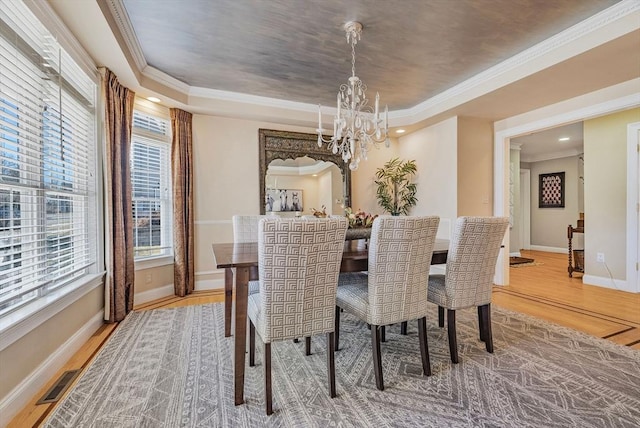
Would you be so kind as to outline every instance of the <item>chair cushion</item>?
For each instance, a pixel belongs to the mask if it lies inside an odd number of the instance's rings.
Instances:
[[[336,305],[366,322],[369,322],[368,316],[369,310],[369,306],[368,283],[366,274],[348,274],[354,280],[346,283],[346,278],[342,279],[343,283],[338,286],[336,300]]]
[[[256,281],[249,281],[248,284],[248,295],[250,295],[255,294],[260,292],[259,283],[260,285],[259,280],[254,280]]]
[[[430,275],[428,282],[428,290],[427,297],[428,301],[436,304],[443,307],[448,307],[448,305],[445,287],[445,275]]]
[[[253,323],[259,335],[265,343],[271,342],[265,338],[265,323],[263,318],[262,305],[262,295],[258,292],[249,295],[248,298],[247,312],[247,316]]]

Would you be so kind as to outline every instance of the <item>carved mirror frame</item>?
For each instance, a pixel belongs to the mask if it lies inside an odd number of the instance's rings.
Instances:
[[[345,206],[351,206],[351,171],[348,167],[348,164],[343,161],[341,155],[335,154],[328,150],[326,146],[318,147],[317,140],[317,134],[309,134],[305,133],[259,129],[259,161],[260,213],[265,215],[265,191],[266,175],[268,166],[273,160],[278,159],[284,160],[297,158],[307,156],[314,159],[333,163],[340,169],[343,179],[344,202]]]

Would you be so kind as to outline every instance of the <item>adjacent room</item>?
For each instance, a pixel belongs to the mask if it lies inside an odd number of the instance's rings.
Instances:
[[[291,0],[0,0],[0,427],[398,426],[518,426],[633,427],[640,423],[640,0],[506,0],[342,1],[303,2]]]

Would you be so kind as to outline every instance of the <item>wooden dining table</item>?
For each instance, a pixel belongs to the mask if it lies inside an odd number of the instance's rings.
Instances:
[[[229,336],[231,328],[231,308],[233,277],[233,269],[235,269],[235,295],[234,368],[234,401],[236,406],[244,403],[244,383],[247,318],[248,283],[250,279],[257,279],[258,257],[258,243],[219,243],[212,245],[216,268],[225,270],[225,336]],[[340,271],[344,272],[368,271],[368,249],[364,240],[354,240],[346,241]],[[438,239],[436,241],[431,261],[432,265],[446,263],[449,241]]]

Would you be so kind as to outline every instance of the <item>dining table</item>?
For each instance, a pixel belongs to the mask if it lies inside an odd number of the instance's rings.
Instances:
[[[248,281],[258,279],[258,242],[251,243],[213,243],[212,248],[217,269],[225,269],[225,336],[230,336],[231,330],[231,309],[233,294],[235,295],[234,366],[234,402],[236,406],[244,403],[244,385],[247,319]],[[368,240],[346,240],[340,270],[342,272],[356,272],[368,270]],[[449,240],[437,239],[435,243],[431,264],[434,265],[446,263],[449,245]],[[231,289],[233,285],[233,270],[235,270],[235,294]]]

